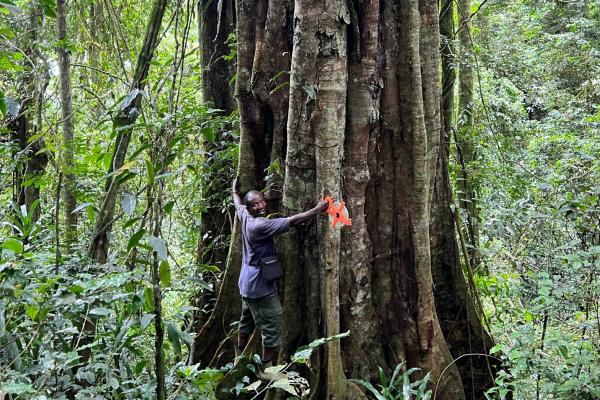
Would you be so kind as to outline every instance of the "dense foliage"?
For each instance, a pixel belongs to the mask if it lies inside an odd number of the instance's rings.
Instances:
[[[599,397],[600,376],[598,372],[600,337],[599,301],[600,233],[599,160],[600,104],[600,4],[593,2],[496,1],[485,6],[478,17],[475,36],[478,73],[476,96],[478,101],[477,126],[473,133],[478,140],[479,159],[470,166],[478,192],[481,234],[481,250],[485,266],[477,276],[479,289],[484,296],[496,343],[495,354],[506,361],[494,396],[504,397],[508,391],[514,391],[515,398],[567,398],[590,399]]]
[[[108,262],[100,267],[89,260],[87,251],[103,194],[115,142],[114,115],[132,94],[129,84],[144,35],[150,1],[69,1],[69,39],[61,44],[56,41],[54,0],[0,2],[0,111],[2,115],[0,158],[0,390],[19,399],[80,398],[154,399],[156,380],[154,365],[156,301],[153,290],[152,264],[159,263],[166,354],[165,373],[168,398],[214,398],[215,386],[227,370],[205,369],[203,365],[187,365],[195,321],[203,311],[193,306],[200,295],[211,297],[219,268],[196,262],[200,214],[218,203],[229,214],[228,186],[237,158],[237,114],[225,115],[202,100],[194,1],[172,1],[165,16],[159,46],[155,51],[126,163],[119,171],[121,185]],[[544,399],[591,399],[600,397],[600,296],[600,167],[600,4],[596,1],[564,2],[498,0],[483,4],[474,17],[476,88],[475,126],[471,134],[477,143],[477,159],[468,166],[477,193],[482,261],[475,278],[496,343],[493,353],[505,362],[489,398]],[[74,164],[65,170],[55,47],[64,46],[71,52],[73,103],[75,125]],[[62,236],[63,222],[60,194],[64,174],[75,174],[78,223],[74,252],[67,254]],[[40,198],[28,207],[18,204],[14,179],[33,157],[44,153],[49,161],[43,173],[24,173],[20,186],[39,189]],[[12,135],[11,124],[24,106],[31,133],[22,147]],[[379,388],[398,394],[401,383],[424,394],[425,386],[410,386],[407,372],[398,387],[390,387],[383,373]],[[88,326],[93,326],[93,340],[86,340]],[[234,48],[228,60],[235,62]],[[211,300],[200,303],[210,309]],[[210,141],[210,153],[203,148]]]

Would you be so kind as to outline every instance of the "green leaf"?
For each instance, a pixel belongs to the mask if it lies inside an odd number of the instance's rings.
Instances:
[[[26,313],[31,319],[31,320],[35,320],[35,319],[38,314],[40,309],[38,304],[25,304],[24,306]]]
[[[6,326],[5,311],[5,307],[4,302],[1,298],[0,301],[0,339],[1,339],[5,336],[6,332]]]
[[[215,139],[216,138],[214,129],[209,127],[206,127],[201,129],[201,133],[204,138],[211,143],[214,143]]]
[[[137,221],[141,220],[141,217],[137,217],[129,220],[123,225],[123,229],[126,229],[130,227],[136,223]]]
[[[155,169],[153,164],[149,160],[145,160],[146,162],[147,169],[148,183],[149,186],[153,186],[154,185],[155,177]]]
[[[2,246],[3,249],[9,250],[16,254],[20,254],[23,253],[24,247],[23,249],[23,244],[18,240],[14,238],[9,238],[4,241],[4,242]]]
[[[177,355],[181,355],[181,344],[179,339],[179,335],[178,331],[174,325],[170,323],[167,323],[167,333],[169,342],[171,343]]]
[[[0,387],[0,392],[7,394],[19,395],[27,393],[35,393],[34,387],[30,384],[16,383],[9,383],[7,384],[2,384]]]
[[[5,96],[3,92],[1,90],[0,92],[0,112],[4,115],[6,115],[7,111],[7,108],[5,100]]]
[[[172,210],[174,206],[175,202],[173,201],[168,201],[163,208],[164,212],[167,214],[171,213]]]
[[[139,243],[146,231],[146,230],[142,228],[132,235],[128,242],[127,249],[128,252]]]
[[[145,367],[147,363],[147,361],[141,361],[137,363],[134,368],[134,372],[137,374],[140,374],[143,370]]]
[[[149,238],[149,242],[160,260],[165,260],[167,257],[167,248],[166,241],[162,238],[152,236]]]
[[[121,196],[121,207],[126,215],[130,217],[133,213],[134,213],[137,201],[137,197],[134,195],[130,193],[124,192]]]
[[[162,285],[167,287],[171,285],[171,273],[170,266],[167,260],[162,260],[160,264],[159,271],[159,273],[160,281]]]
[[[146,309],[150,310],[154,310],[155,307],[154,302],[154,296],[153,291],[151,287],[148,287],[144,289],[144,297],[146,308]]]
[[[111,310],[107,308],[102,307],[98,307],[98,308],[91,309],[89,313],[90,315],[99,316],[108,316],[111,314]]]
[[[386,400],[386,399],[370,382],[362,380],[354,379],[350,379],[349,382],[352,382],[363,386],[368,390],[369,390],[374,397],[378,400]]]
[[[49,4],[45,4],[44,7],[44,14],[48,17],[52,18],[56,18],[57,17],[55,9],[55,6]]]
[[[146,329],[155,316],[155,314],[151,313],[146,313],[141,317],[140,321],[140,325],[142,332]]]

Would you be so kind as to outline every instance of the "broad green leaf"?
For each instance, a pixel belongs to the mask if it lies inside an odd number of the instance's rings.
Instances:
[[[367,389],[377,400],[386,400],[386,399],[370,382],[362,380],[354,379],[350,379],[347,381],[352,382],[361,385]]]
[[[24,247],[23,249],[23,244],[18,240],[14,238],[9,238],[4,241],[4,242],[2,246],[3,249],[9,250],[15,253],[15,254],[19,254],[23,253]]]
[[[137,197],[134,195],[130,193],[124,192],[121,196],[121,207],[126,215],[130,216],[134,213],[137,201]]]
[[[201,129],[201,134],[205,139],[211,143],[214,143],[216,137],[215,136],[215,132],[213,128],[209,127],[206,127]]]
[[[138,244],[145,233],[145,229],[142,228],[132,235],[128,242],[127,249],[127,251],[129,251]]]
[[[154,251],[156,251],[157,255],[160,260],[165,260],[167,257],[167,248],[166,241],[162,238],[152,236],[149,238],[149,242],[152,247]]]
[[[295,396],[297,395],[295,387],[291,384],[290,380],[286,378],[282,379],[280,379],[276,380],[271,383],[271,387],[281,389]]]
[[[179,338],[179,334],[177,329],[173,324],[169,323],[167,323],[167,334],[169,342],[171,343],[173,347],[176,354],[179,355],[181,354],[181,344]]]
[[[5,394],[19,395],[27,393],[35,393],[35,390],[31,384],[15,383],[4,383],[0,385],[0,392],[3,392]]]
[[[170,266],[167,260],[162,260],[159,267],[159,273],[160,281],[163,286],[169,287],[171,284],[171,273]]]
[[[260,387],[262,382],[259,380],[243,388],[243,390],[248,392],[251,391],[257,391],[259,387]]]
[[[140,326],[142,331],[144,331],[148,326],[155,316],[155,314],[151,313],[146,313],[141,317],[140,322]]]
[[[40,308],[38,304],[25,304],[24,306],[26,313],[31,319],[31,320],[35,320],[35,319],[39,312]]]
[[[141,361],[135,364],[134,371],[136,374],[140,374],[143,370],[147,364],[147,361]]]
[[[146,307],[146,309],[150,310],[154,310],[155,307],[154,302],[154,295],[153,291],[151,287],[148,287],[144,289],[144,299]]]
[[[98,307],[93,309],[89,312],[90,315],[99,316],[108,316],[111,314],[111,310],[107,308],[102,307]]]
[[[174,206],[175,202],[173,201],[168,201],[163,208],[164,212],[167,214],[171,213],[172,210]]]

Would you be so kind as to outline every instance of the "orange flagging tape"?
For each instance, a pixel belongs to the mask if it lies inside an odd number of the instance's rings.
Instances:
[[[349,214],[345,205],[345,201],[340,201],[337,206],[334,201],[330,196],[326,196],[324,200],[329,204],[328,209],[325,211],[330,215],[330,219],[332,222],[332,228],[335,229],[338,223],[340,223],[347,226],[351,225],[351,219],[349,219]]]

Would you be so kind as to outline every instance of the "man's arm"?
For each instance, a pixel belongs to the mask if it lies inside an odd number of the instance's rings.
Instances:
[[[307,221],[320,213],[325,211],[328,207],[328,203],[322,199],[315,207],[307,211],[292,216],[288,218],[290,225],[296,225]]]
[[[239,206],[243,205],[243,201],[241,195],[239,191],[239,183],[237,179],[238,178],[235,178],[232,184],[232,196],[234,204],[236,208]]]

